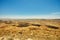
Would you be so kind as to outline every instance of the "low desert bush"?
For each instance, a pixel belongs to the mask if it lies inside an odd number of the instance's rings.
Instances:
[[[40,27],[42,25],[38,24],[33,24],[31,25]]]
[[[29,25],[29,23],[20,23],[20,25],[19,23],[17,27],[28,27]]]
[[[4,23],[9,24],[13,23],[10,21],[4,21]]]
[[[2,21],[4,20],[0,20],[0,23],[4,22]]]
[[[58,27],[50,25],[46,25],[48,28],[59,29]]]

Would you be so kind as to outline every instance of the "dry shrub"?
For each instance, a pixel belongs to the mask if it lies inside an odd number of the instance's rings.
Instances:
[[[22,34],[22,32],[19,32],[19,34]]]
[[[48,28],[59,29],[58,27],[50,25],[46,25]]]
[[[11,26],[16,26],[16,24],[15,24]]]
[[[31,30],[37,30],[39,28],[28,28]]]
[[[33,24],[31,25],[40,27],[42,25],[38,24]]]
[[[0,23],[4,22],[2,21],[4,20],[0,20]]]
[[[20,25],[19,23],[17,27],[28,27],[29,25],[29,23],[20,23]]]
[[[4,21],[4,23],[9,24],[13,23],[10,21]]]

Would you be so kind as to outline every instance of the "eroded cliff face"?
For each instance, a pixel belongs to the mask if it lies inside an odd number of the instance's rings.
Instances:
[[[6,20],[8,21],[4,20],[0,20],[0,40],[60,40],[60,20]]]

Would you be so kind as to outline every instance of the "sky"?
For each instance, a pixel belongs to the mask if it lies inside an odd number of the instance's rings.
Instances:
[[[44,19],[60,19],[60,0],[0,0],[0,18],[8,18],[21,19],[19,18],[26,19],[26,18],[29,19],[33,18]]]

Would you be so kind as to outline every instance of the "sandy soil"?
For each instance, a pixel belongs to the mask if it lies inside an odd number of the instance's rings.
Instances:
[[[54,20],[50,19],[52,20],[39,19],[28,19],[24,20],[23,19],[19,20],[0,20],[0,40],[60,40],[60,19],[56,19]]]

